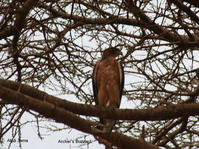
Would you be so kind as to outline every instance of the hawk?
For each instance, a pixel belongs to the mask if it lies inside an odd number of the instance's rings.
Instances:
[[[117,61],[116,58],[121,53],[120,50],[114,47],[113,47],[106,49],[103,53],[101,60],[96,64],[94,68],[92,81],[93,85],[94,98],[96,105],[99,105],[105,107],[119,108],[123,90],[124,86],[124,73],[123,68],[120,62]],[[101,119],[100,117],[100,121],[104,126],[102,131],[106,133],[110,133],[115,123],[115,120],[107,119]]]

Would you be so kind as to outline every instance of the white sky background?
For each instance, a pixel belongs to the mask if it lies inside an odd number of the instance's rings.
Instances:
[[[22,136],[22,140],[23,138],[25,142],[22,141],[22,149],[71,149],[88,149],[86,148],[93,149],[99,149],[97,148],[103,149],[105,145],[98,144],[98,143],[92,136],[85,133],[83,133],[74,129],[67,129],[55,132],[50,131],[46,131],[46,129],[44,129],[40,128],[42,134],[40,134],[44,137],[42,140],[38,138],[36,123],[31,123],[29,124],[23,126],[25,127],[21,130]],[[70,100],[70,101],[79,103],[80,102],[75,96],[67,95],[57,95],[57,92],[54,92],[51,90],[44,89],[40,88],[40,90],[43,90],[49,94],[54,95],[55,95],[64,99]],[[127,101],[126,97],[124,96],[123,95],[121,103],[120,108],[128,108],[132,109],[137,106],[135,105],[138,104],[134,101]],[[11,133],[9,133],[5,135],[4,139],[3,144],[0,144],[0,149],[7,149],[9,145],[11,137]],[[68,127],[61,124],[60,124],[45,122],[41,124],[45,126],[52,125],[57,125],[58,128],[66,128]],[[128,84],[134,80],[135,78],[126,74],[125,80],[125,84]],[[82,143],[78,143],[77,144],[76,139],[83,141],[95,141],[95,142],[88,145]],[[90,47],[95,47],[94,43],[92,42],[84,42],[89,40],[83,40],[82,43],[85,47],[87,43]],[[19,145],[16,139],[16,142],[12,143],[11,148],[12,149],[19,149]],[[29,114],[24,114],[23,118],[25,122],[28,119],[32,120],[32,116]],[[83,134],[88,135],[86,138],[78,138],[83,136]],[[138,57],[142,57],[142,53],[137,53]],[[168,89],[172,90],[175,89],[171,86],[169,86]],[[195,52],[195,56],[199,56],[199,52]],[[92,90],[91,83],[90,85],[88,90]],[[59,141],[67,141],[64,143],[59,143]],[[98,56],[95,61],[99,60]],[[195,65],[193,66],[197,67],[199,66]]]

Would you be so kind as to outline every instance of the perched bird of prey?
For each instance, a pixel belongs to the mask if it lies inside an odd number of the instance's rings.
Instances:
[[[94,97],[96,104],[105,107],[119,108],[123,90],[124,84],[124,73],[122,65],[116,59],[117,56],[121,54],[120,50],[114,47],[110,47],[112,48],[109,48],[104,51],[101,59],[95,66],[93,74],[93,87]],[[107,119],[100,119],[100,122],[104,125],[103,130],[103,132],[108,133],[110,133],[115,123],[115,120]]]

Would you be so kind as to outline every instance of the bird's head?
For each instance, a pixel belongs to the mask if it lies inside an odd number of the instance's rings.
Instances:
[[[105,50],[104,51],[102,57],[102,59],[104,59],[110,56],[115,57],[119,56],[121,53],[121,52],[118,48],[112,47],[109,48]]]

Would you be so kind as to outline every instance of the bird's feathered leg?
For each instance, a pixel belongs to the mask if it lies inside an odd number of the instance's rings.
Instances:
[[[104,119],[104,123],[103,132],[105,133],[109,133],[107,134],[111,133],[112,129],[115,124],[116,121],[111,119]]]
[[[104,123],[103,132],[106,133],[110,134],[112,130],[114,125],[115,125],[116,121],[117,120],[109,119],[103,119],[103,125]],[[108,108],[112,107],[110,103],[110,101],[109,99],[107,103],[106,104],[107,109]]]

